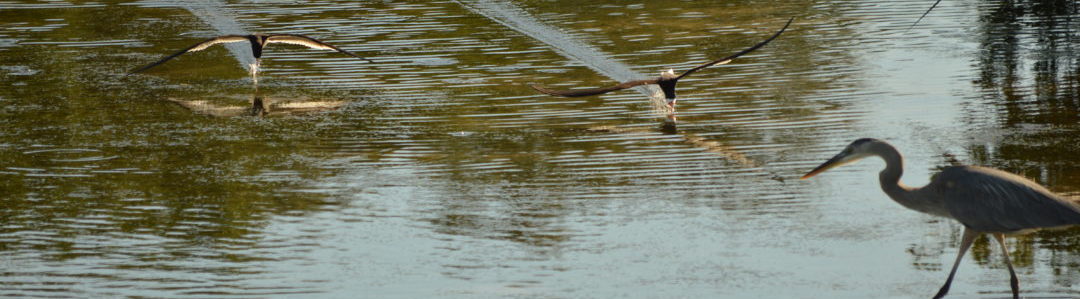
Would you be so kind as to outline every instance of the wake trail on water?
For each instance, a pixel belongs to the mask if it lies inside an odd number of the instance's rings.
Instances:
[[[563,56],[576,61],[616,81],[622,82],[650,78],[634,71],[626,65],[612,59],[609,55],[578,40],[556,28],[543,24],[527,12],[513,4],[488,0],[453,0],[458,4],[473,12],[488,18],[511,29],[543,43],[556,52]],[[650,98],[653,103],[654,109],[659,112],[666,103],[663,98],[663,93],[657,86],[645,85],[633,88]]]

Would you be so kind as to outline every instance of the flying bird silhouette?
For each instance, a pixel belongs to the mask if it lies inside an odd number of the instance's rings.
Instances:
[[[225,43],[243,42],[246,41],[250,43],[252,52],[256,62],[253,66],[252,73],[256,72],[263,50],[268,44],[277,43],[300,45],[315,49],[323,49],[332,50],[365,60],[366,61],[373,62],[370,60],[316,39],[307,36],[295,34],[253,34],[249,35],[227,35],[211,38],[193,45],[166,57],[158,61],[131,71],[130,73],[138,73],[159,65],[176,57],[186,53],[200,51],[208,48],[214,45]]]
[[[792,22],[794,18],[790,18],[784,27],[767,39],[751,47],[729,56],[700,65],[685,72],[680,75],[676,75],[673,70],[670,69],[661,73],[659,78],[657,78],[624,82],[614,86],[588,89],[558,90],[549,89],[539,85],[531,85],[532,88],[542,93],[556,96],[567,97],[579,97],[597,95],[638,86],[650,84],[655,84],[659,85],[667,101],[668,106],[672,109],[674,109],[676,98],[675,88],[678,80],[699,70],[715,65],[728,63],[734,59],[743,55],[749,53],[762,47],[778,37],[785,31]]]

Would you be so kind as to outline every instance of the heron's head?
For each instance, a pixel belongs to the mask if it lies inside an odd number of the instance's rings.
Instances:
[[[676,78],[679,76],[674,73],[673,69],[669,69],[660,73],[661,77],[667,79]]]
[[[806,179],[814,176],[827,170],[840,166],[856,162],[866,157],[875,155],[872,149],[876,144],[884,142],[879,140],[870,138],[863,138],[854,141],[850,144],[841,152],[822,164],[801,177],[801,179]]]

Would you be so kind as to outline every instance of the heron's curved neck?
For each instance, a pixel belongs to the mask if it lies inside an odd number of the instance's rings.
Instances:
[[[928,198],[916,195],[918,188],[907,187],[901,183],[900,179],[903,173],[903,159],[899,152],[892,146],[884,143],[879,143],[874,149],[874,153],[886,161],[886,168],[879,173],[879,181],[884,192],[891,198],[898,203],[908,208],[926,213],[935,214],[939,214],[940,209],[939,204],[933,201],[933,198]]]
[[[906,191],[906,188],[899,183],[900,178],[903,173],[903,159],[899,152],[893,147],[887,144],[880,143],[875,145],[873,152],[882,158],[886,163],[886,168],[879,173],[879,177],[881,185],[885,192],[893,197],[895,191]]]

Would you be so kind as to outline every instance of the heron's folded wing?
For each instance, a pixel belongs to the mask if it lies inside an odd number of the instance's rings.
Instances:
[[[248,41],[247,36],[235,35],[227,35],[225,36],[221,36],[209,39],[195,44],[168,56],[158,61],[131,71],[130,73],[138,73],[161,64],[169,60],[185,53],[199,51],[203,50],[211,46],[222,43],[230,43],[235,42]]]
[[[700,65],[687,71],[680,75],[677,79],[680,79],[692,73],[710,66],[729,63],[731,61],[736,58],[756,50],[764,46],[781,35],[790,25],[794,18],[790,18],[783,28],[767,39],[751,47],[729,56]]]
[[[934,178],[933,182],[925,188],[939,196],[952,216],[966,226],[979,231],[990,232],[1008,232],[1080,224],[1080,206],[1068,201],[1030,180],[1007,172],[983,167],[962,166],[948,168]]]
[[[532,88],[540,92],[551,95],[566,97],[577,97],[597,95],[613,91],[620,90],[642,85],[651,84],[656,84],[658,80],[656,79],[651,79],[649,80],[638,80],[626,82],[613,86],[607,87],[588,89],[558,90],[553,90],[537,85],[531,85]]]

